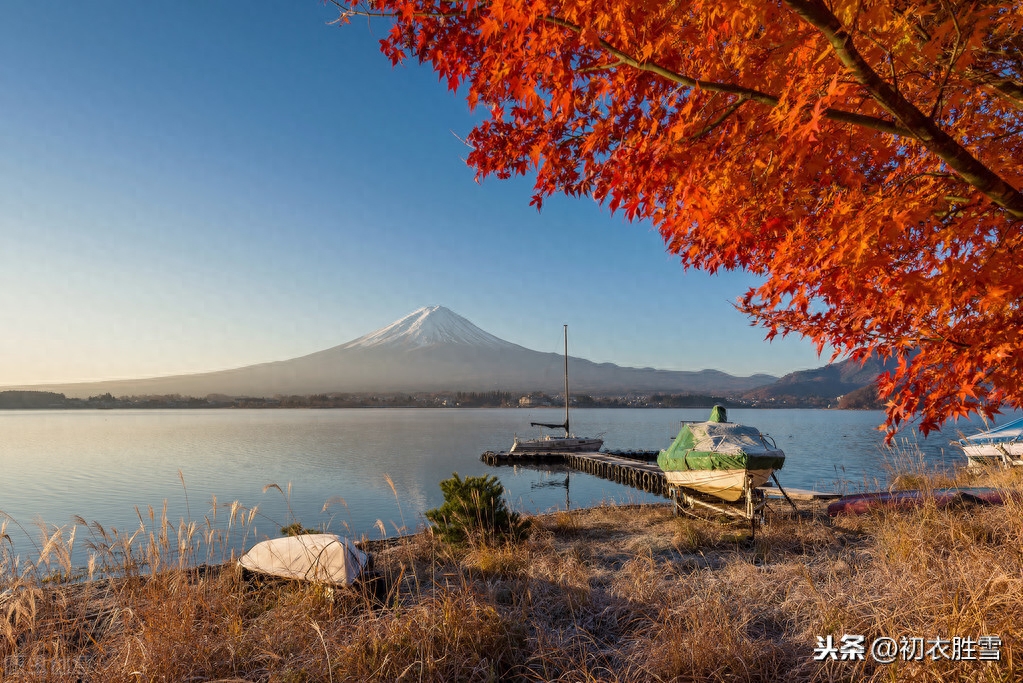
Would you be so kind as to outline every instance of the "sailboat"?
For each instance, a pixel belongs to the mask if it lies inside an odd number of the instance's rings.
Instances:
[[[572,435],[570,431],[569,414],[568,352],[567,337],[567,323],[564,327],[565,350],[564,354],[565,364],[565,420],[563,424],[554,424],[530,422],[531,426],[545,427],[552,429],[564,429],[565,436],[544,435],[534,439],[521,439],[516,435],[513,444],[509,452],[519,454],[528,453],[585,452],[597,451],[603,446],[603,440],[599,438],[583,438]]]

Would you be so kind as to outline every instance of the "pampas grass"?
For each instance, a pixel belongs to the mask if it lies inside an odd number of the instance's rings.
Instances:
[[[139,528],[121,531],[81,520],[71,529],[40,528],[33,563],[18,559],[0,527],[0,680],[7,681],[754,681],[1009,681],[1021,678],[1018,661],[1023,616],[1023,486],[1019,471],[939,472],[921,468],[894,473],[924,488],[990,483],[1017,494],[1006,506],[944,509],[927,504],[917,510],[832,520],[812,506],[793,514],[775,503],[768,523],[751,543],[744,529],[712,518],[674,518],[668,506],[603,506],[533,518],[529,538],[498,541],[478,536],[455,548],[426,532],[374,545],[378,581],[337,590],[296,582],[245,579],[233,569],[231,548],[258,540],[248,536],[259,511],[232,502],[199,521],[169,522],[165,509],[139,511]],[[863,634],[868,644],[877,637],[1002,637],[1000,662],[924,660],[881,665],[871,660],[815,661],[816,637]],[[88,567],[71,566],[75,544],[85,544],[93,559]]]

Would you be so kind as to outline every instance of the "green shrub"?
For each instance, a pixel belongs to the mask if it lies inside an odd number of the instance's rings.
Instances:
[[[317,530],[309,528],[304,528],[300,522],[296,521],[296,522],[281,528],[281,533],[286,536],[291,537],[309,534],[317,534],[321,532]]]
[[[453,477],[439,482],[445,501],[441,507],[426,511],[426,516],[442,539],[451,543],[462,543],[471,537],[479,537],[483,540],[491,540],[499,536],[520,536],[525,528],[518,514],[508,509],[503,498],[504,488],[497,478],[491,475],[460,478],[456,471]]]

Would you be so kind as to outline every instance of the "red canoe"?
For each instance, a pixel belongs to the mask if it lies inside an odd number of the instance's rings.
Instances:
[[[953,506],[978,505],[1001,505],[1018,494],[1001,489],[987,487],[939,488],[932,491],[911,490],[875,493],[868,493],[845,496],[830,504],[827,509],[828,514],[833,517],[840,514],[859,515],[882,509],[906,510],[921,507],[929,500],[933,500],[938,509]]]

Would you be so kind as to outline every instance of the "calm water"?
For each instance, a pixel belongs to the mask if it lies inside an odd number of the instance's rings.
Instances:
[[[135,508],[160,507],[166,499],[171,520],[203,518],[212,514],[214,495],[222,523],[224,506],[234,501],[260,510],[254,534],[275,536],[282,525],[298,519],[306,526],[380,538],[382,525],[389,535],[424,524],[422,512],[443,502],[438,482],[456,471],[462,475],[497,474],[514,508],[529,511],[590,505],[603,501],[650,502],[660,498],[580,473],[565,474],[485,465],[478,458],[484,450],[507,450],[514,433],[533,435],[529,420],[557,421],[560,410],[501,410],[357,409],[335,410],[0,411],[0,512],[19,523],[7,525],[17,551],[31,554],[32,546],[17,525],[38,538],[37,524],[69,526],[75,515],[129,532],[140,525]],[[730,420],[754,425],[774,437],[788,457],[780,481],[793,487],[851,491],[884,483],[888,460],[876,427],[883,419],[880,412],[797,410],[730,410]],[[656,449],[668,446],[682,420],[705,420],[708,410],[579,410],[572,412],[573,430],[582,436],[604,433],[605,447],[613,449]],[[902,446],[918,451],[930,465],[963,462],[962,453],[947,444],[954,431]],[[290,500],[276,490],[263,491],[270,483],[291,489]],[[967,433],[977,428],[960,424]]]

